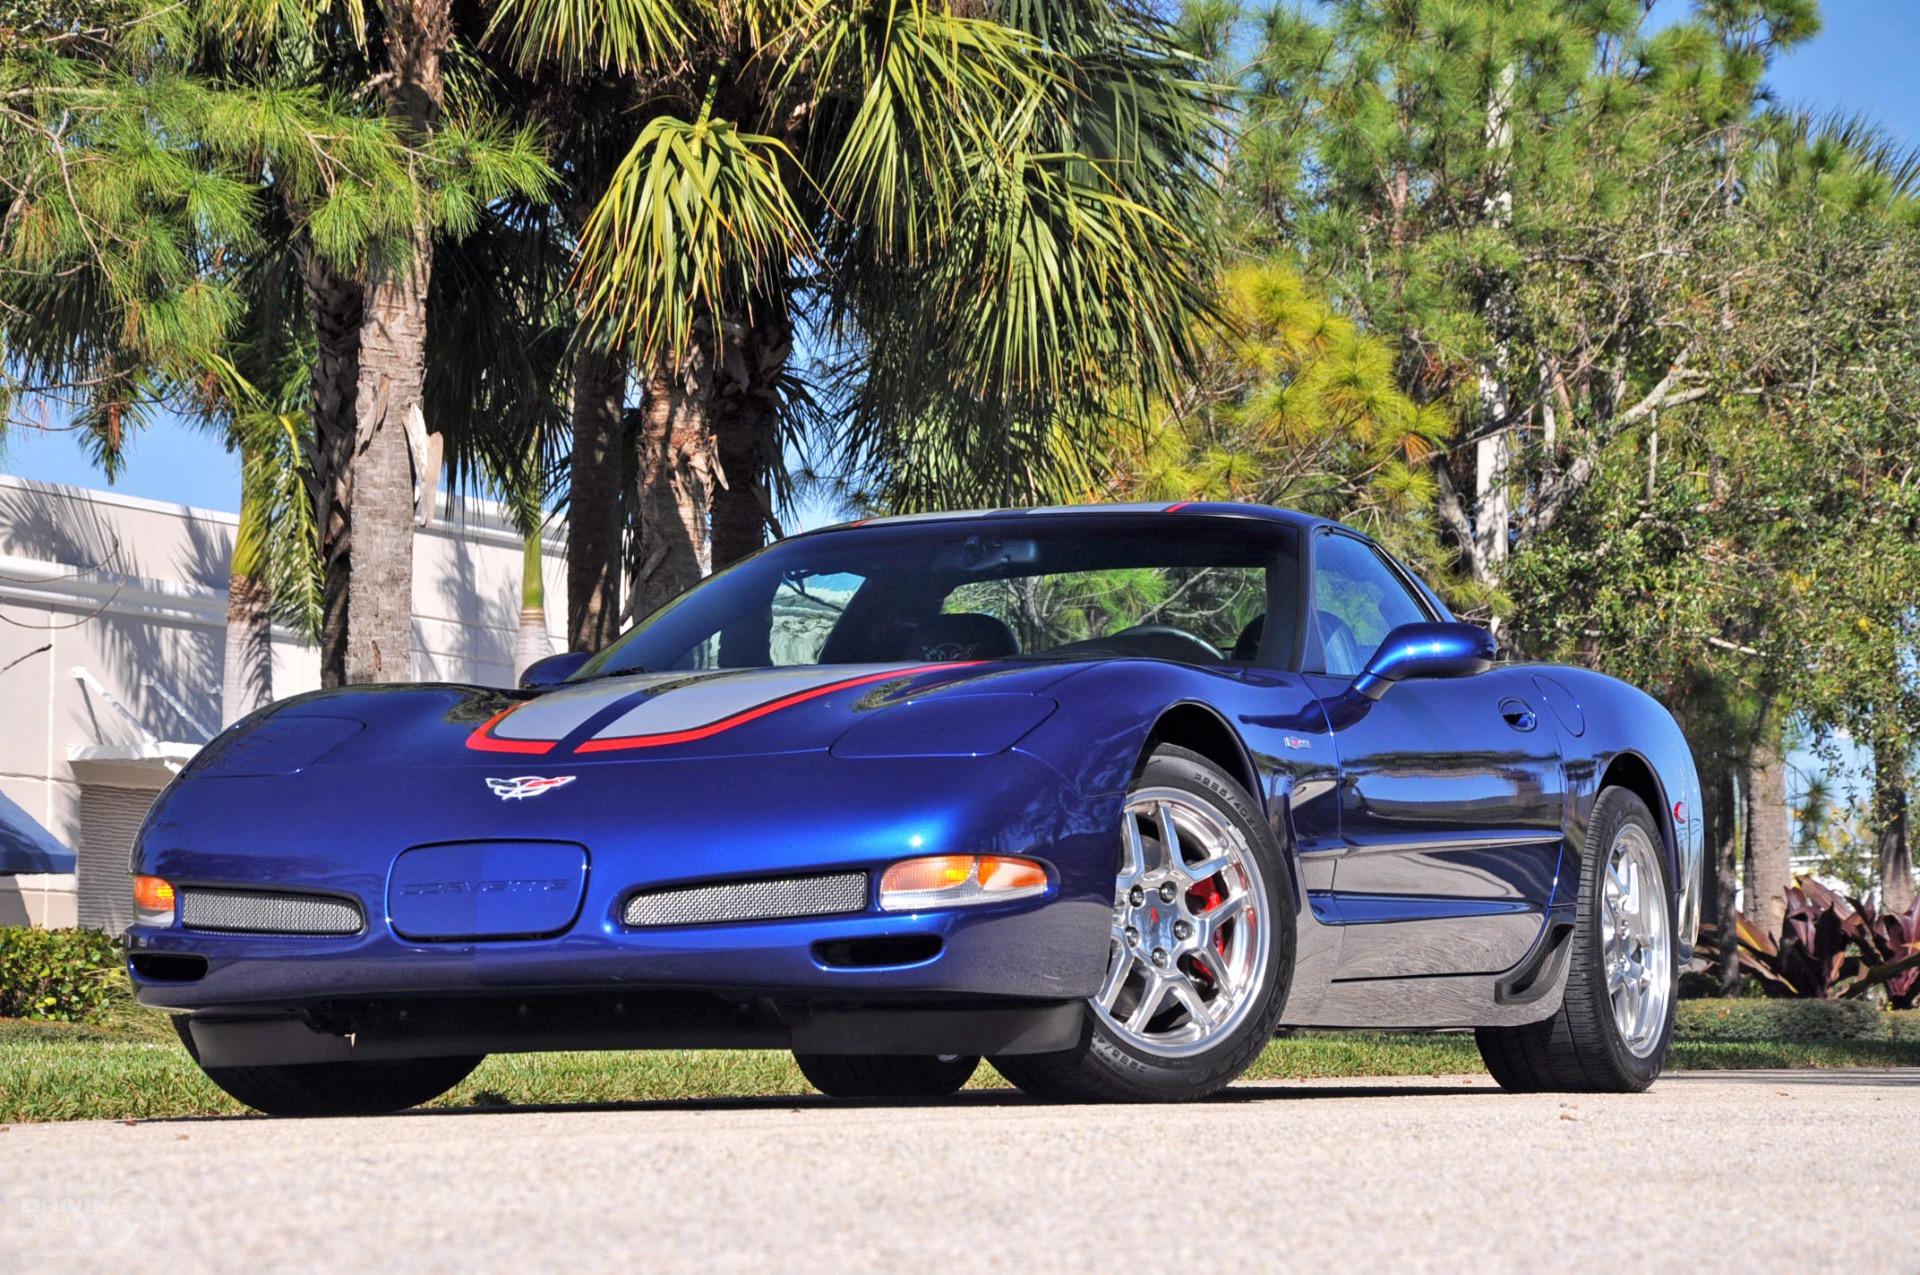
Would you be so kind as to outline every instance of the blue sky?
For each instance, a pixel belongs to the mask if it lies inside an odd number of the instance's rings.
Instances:
[[[1826,0],[1824,33],[1775,66],[1769,82],[1782,105],[1865,112],[1907,145],[1920,145],[1920,0]],[[136,435],[128,448],[127,466],[114,488],[134,495],[227,511],[238,509],[237,462],[210,436],[178,423],[161,423]],[[15,427],[0,448],[0,472],[82,486],[106,486],[105,480],[69,434]],[[1687,0],[1661,0],[1655,19],[1670,19],[1688,10]],[[830,510],[803,510],[803,526],[830,519]]]

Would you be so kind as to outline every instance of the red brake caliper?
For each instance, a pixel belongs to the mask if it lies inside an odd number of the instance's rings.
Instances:
[[[1204,915],[1224,903],[1225,896],[1217,883],[1217,878],[1210,878],[1194,885],[1188,895],[1196,915]],[[1226,952],[1226,937],[1222,934],[1216,934],[1213,939],[1216,949],[1223,957]],[[1205,967],[1195,966],[1194,973],[1209,982],[1213,980]]]

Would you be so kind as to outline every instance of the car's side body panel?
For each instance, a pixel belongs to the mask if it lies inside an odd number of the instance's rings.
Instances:
[[[1311,679],[1333,700],[1342,777],[1341,832],[1344,845],[1327,910],[1349,929],[1338,977],[1342,980],[1500,973],[1520,961],[1539,934],[1542,914],[1552,901],[1564,834],[1565,798],[1559,742],[1551,726],[1513,727],[1502,716],[1524,676],[1500,667],[1475,677],[1415,682],[1396,687],[1377,701],[1342,695],[1343,685],[1326,678]]]

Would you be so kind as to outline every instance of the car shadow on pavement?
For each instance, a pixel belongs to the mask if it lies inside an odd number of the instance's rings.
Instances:
[[[967,1090],[941,1099],[837,1099],[818,1094],[736,1097],[699,1097],[599,1102],[514,1103],[481,1101],[468,1106],[417,1108],[382,1118],[439,1119],[504,1115],[584,1113],[682,1113],[803,1111],[1049,1109],[1079,1105],[1035,1098],[1011,1089]],[[1483,1077],[1476,1081],[1437,1078],[1433,1081],[1385,1084],[1265,1081],[1236,1085],[1207,1098],[1181,1105],[1193,1108],[1221,1107],[1265,1102],[1448,1096],[1463,1097],[1500,1095],[1500,1091]],[[142,1120],[138,1123],[217,1124],[274,1118],[252,1113],[241,1115],[188,1116]]]

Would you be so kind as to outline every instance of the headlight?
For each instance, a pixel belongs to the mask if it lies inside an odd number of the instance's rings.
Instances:
[[[1049,883],[1045,866],[1033,860],[1008,856],[940,855],[905,860],[888,867],[881,880],[878,900],[883,911],[913,911],[1003,902],[1044,894]]]
[[[997,754],[1012,747],[1056,711],[1057,701],[1039,696],[1009,693],[939,695],[874,711],[846,731],[831,748],[833,756],[847,758],[967,757]]]

